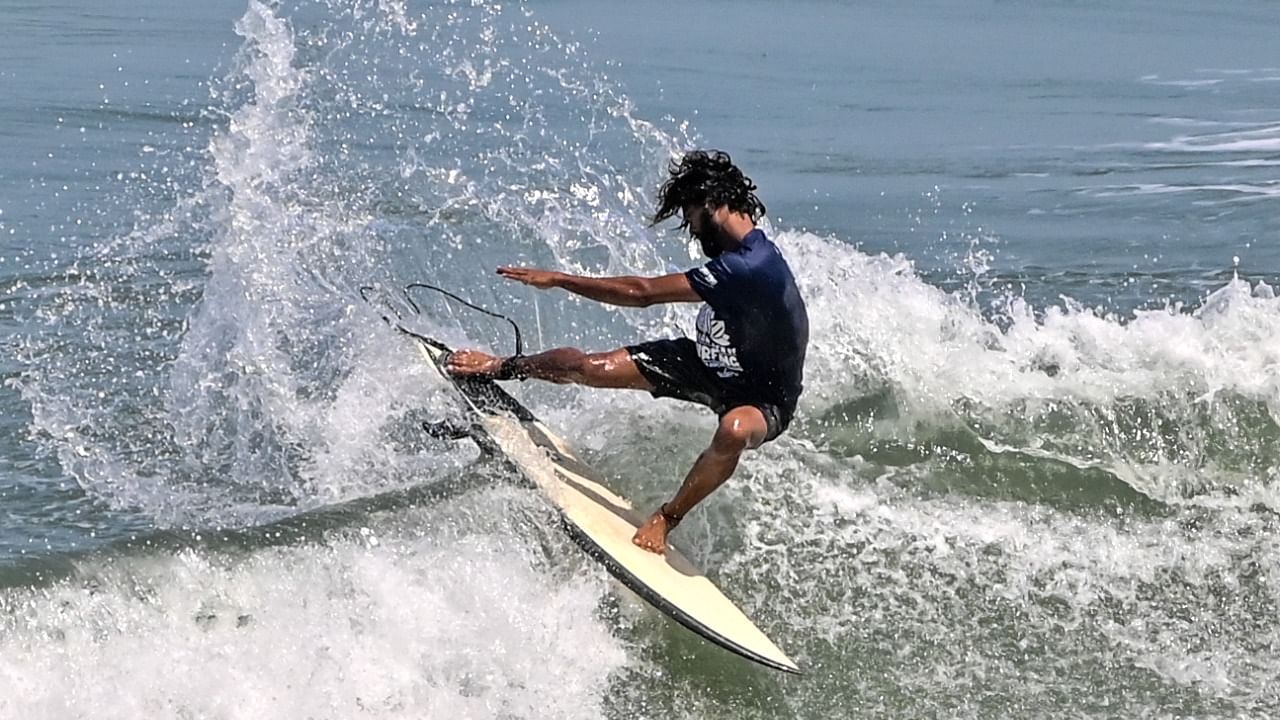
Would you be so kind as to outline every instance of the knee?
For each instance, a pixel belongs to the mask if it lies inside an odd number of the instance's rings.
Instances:
[[[759,410],[753,407],[734,409],[725,415],[720,422],[712,442],[712,451],[722,455],[737,455],[747,449],[757,447],[763,440],[766,430],[766,424]]]
[[[589,374],[591,367],[590,355],[576,348],[562,348],[562,364],[565,371],[577,377],[581,377]]]
[[[575,370],[581,381],[591,385],[607,386],[614,369],[615,360],[612,353],[608,352],[600,353],[580,353],[577,359],[577,364]]]
[[[543,361],[546,372],[544,378],[553,382],[562,383],[579,383],[589,374],[590,366],[587,354],[576,348],[565,347],[555,349],[543,354]]]

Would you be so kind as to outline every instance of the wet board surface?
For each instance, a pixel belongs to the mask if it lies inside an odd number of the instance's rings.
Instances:
[[[605,485],[599,473],[578,459],[568,445],[493,381],[484,379],[454,378],[444,373],[441,363],[448,350],[444,345],[419,337],[414,341],[422,353],[458,390],[479,421],[478,426],[488,440],[559,508],[571,537],[615,577],[652,606],[714,644],[769,668],[799,674],[799,667],[762,632],[731,600],[670,543],[664,556],[636,547],[630,540],[645,517]]]

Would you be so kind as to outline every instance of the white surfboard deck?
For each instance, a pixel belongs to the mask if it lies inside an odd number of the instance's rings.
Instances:
[[[652,606],[712,643],[765,666],[790,673],[800,673],[800,668],[697,568],[669,542],[665,556],[641,549],[630,541],[645,517],[635,511],[629,502],[606,487],[598,473],[577,458],[569,447],[494,381],[449,377],[439,365],[448,348],[415,335],[415,342],[426,358],[455,386],[478,417],[483,430],[503,454],[559,508],[571,536],[610,573]]]

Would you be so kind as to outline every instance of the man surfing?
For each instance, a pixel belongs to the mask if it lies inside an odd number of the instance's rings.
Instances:
[[[499,267],[498,275],[541,289],[558,288],[607,304],[644,308],[657,303],[704,302],[697,320],[696,342],[687,338],[654,340],[606,352],[590,353],[566,346],[533,355],[502,358],[471,350],[458,351],[449,358],[446,370],[455,376],[479,376],[502,380],[530,378],[602,388],[635,389],[701,404],[714,410],[720,419],[710,444],[699,456],[674,497],[660,506],[634,534],[634,544],[662,555],[668,534],[691,509],[732,476],[742,453],[777,437],[789,426],[802,390],[803,365],[808,339],[808,317],[790,269],[780,251],[755,224],[766,209],[754,193],[757,188],[723,152],[692,151],[670,164],[668,180],[660,187],[653,225],[681,213],[682,225],[699,243],[710,262],[687,272],[653,277],[631,276],[596,278],[528,268]]]

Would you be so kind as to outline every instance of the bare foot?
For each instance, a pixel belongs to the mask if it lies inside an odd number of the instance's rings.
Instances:
[[[633,544],[651,552],[661,555],[665,554],[666,546],[666,539],[670,529],[664,516],[661,512],[655,512],[636,532],[632,539]]]
[[[445,369],[449,374],[460,377],[477,376],[490,376],[496,374],[502,365],[504,359],[474,350],[459,350],[449,356]]]

